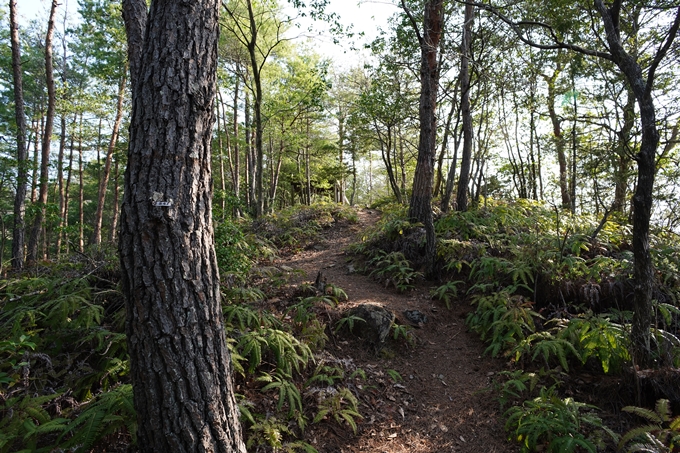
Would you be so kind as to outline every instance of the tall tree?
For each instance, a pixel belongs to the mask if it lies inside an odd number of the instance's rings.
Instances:
[[[12,254],[12,268],[17,269],[22,269],[24,260],[25,216],[25,205],[27,190],[27,174],[28,146],[26,138],[27,129],[24,105],[20,42],[19,38],[16,0],[9,0],[12,56],[13,81],[15,108],[15,113],[17,128],[17,164],[18,168],[14,209],[13,241]]]
[[[472,116],[470,102],[470,90],[471,86],[470,73],[470,60],[472,45],[472,28],[474,17],[474,6],[471,4],[465,4],[465,10],[461,48],[461,68],[460,72],[461,98],[461,107],[463,138],[463,144],[460,173],[456,199],[456,209],[460,211],[466,211],[468,206],[468,189],[472,156],[473,136],[473,131]]]
[[[423,26],[422,35],[413,15],[402,0],[402,5],[411,22],[421,48],[421,64],[420,69],[421,87],[419,107],[420,130],[417,162],[409,208],[409,217],[424,224],[426,231],[426,254],[428,273],[432,270],[436,253],[436,241],[433,215],[431,206],[433,185],[436,148],[436,111],[439,80],[439,68],[438,49],[444,23],[443,0],[426,0],[424,5]]]
[[[55,26],[56,11],[58,6],[58,0],[53,0],[51,7],[45,41],[45,65],[47,93],[48,91],[47,102],[48,102],[44,128],[42,134],[39,191],[37,202],[39,206],[34,221],[29,240],[27,252],[27,262],[34,263],[37,259],[39,242],[43,226],[48,196],[49,171],[49,161],[51,142],[55,112],[56,98],[53,65],[53,48],[52,44]]]
[[[263,214],[265,203],[263,186],[264,158],[263,144],[264,128],[262,113],[263,102],[262,73],[265,64],[276,48],[286,41],[283,35],[289,21],[280,19],[279,7],[277,2],[259,4],[249,0],[233,0],[224,3],[224,7],[231,20],[227,26],[227,30],[231,33],[246,47],[248,51],[252,84],[251,90],[253,94],[254,132],[254,180],[250,183],[254,185],[255,205],[255,210],[254,214],[258,217]]]
[[[127,313],[126,324],[135,405],[139,424],[138,439],[142,452],[245,452],[233,389],[231,365],[221,313],[219,275],[215,254],[212,222],[211,147],[216,79],[219,2],[215,0],[196,0],[189,2],[154,0],[147,16],[144,0],[123,0],[123,9],[129,38],[133,100],[119,246]]]

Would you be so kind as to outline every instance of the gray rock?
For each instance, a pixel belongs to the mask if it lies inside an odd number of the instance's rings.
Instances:
[[[364,338],[368,346],[376,353],[381,350],[390,331],[390,329],[395,319],[394,313],[378,305],[362,304],[349,310],[348,315],[355,316],[364,320],[364,322],[355,323],[353,332],[363,338]]]

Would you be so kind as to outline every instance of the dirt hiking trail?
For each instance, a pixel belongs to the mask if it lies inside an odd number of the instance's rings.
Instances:
[[[362,232],[380,218],[379,212],[374,210],[359,210],[357,223],[339,222],[321,233],[315,241],[302,252],[283,258],[277,263],[304,270],[305,274],[299,281],[313,282],[318,271],[322,271],[328,282],[343,289],[348,294],[348,301],[341,302],[336,310],[341,311],[360,304],[378,304],[393,312],[399,324],[408,324],[403,312],[412,308],[427,315],[427,323],[413,331],[417,340],[411,348],[403,341],[388,340],[384,350],[377,356],[365,349],[359,341],[329,341],[325,348],[338,358],[351,358],[356,367],[370,371],[376,382],[366,381],[366,392],[361,392],[360,411],[364,418],[359,421],[356,435],[333,424],[310,425],[305,434],[306,440],[322,453],[349,452],[401,453],[454,452],[506,453],[519,450],[507,438],[498,402],[490,391],[491,380],[502,368],[503,363],[483,354],[484,346],[477,336],[467,331],[464,320],[469,308],[467,302],[454,302],[449,311],[443,303],[433,300],[428,291],[437,283],[425,282],[413,291],[400,294],[367,276],[351,271],[351,256],[347,251],[348,246],[359,239]],[[395,382],[387,370],[396,370],[403,380]]]

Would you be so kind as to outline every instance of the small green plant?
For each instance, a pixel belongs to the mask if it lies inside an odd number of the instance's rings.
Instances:
[[[495,357],[501,352],[509,350],[525,339],[527,333],[531,333],[535,331],[534,317],[541,317],[538,313],[532,310],[533,302],[520,295],[513,295],[511,288],[487,295],[478,294],[473,297],[471,304],[476,305],[476,309],[467,316],[466,322],[470,329],[478,333],[482,339],[491,343],[485,352],[489,352]]]
[[[628,453],[640,452],[659,453],[671,453],[676,451],[680,445],[680,416],[673,417],[671,411],[670,402],[665,399],[661,399],[656,402],[654,411],[645,408],[630,406],[624,407],[622,410],[639,416],[645,420],[646,424],[632,429],[625,434],[621,439],[618,445],[619,451],[624,450]]]
[[[301,342],[291,334],[282,330],[271,328],[264,328],[257,330],[251,331],[244,334],[237,339],[235,348],[239,355],[247,358],[249,365],[248,372],[252,373],[263,362],[263,353],[270,353],[278,369],[285,374],[292,374],[293,370],[298,371],[313,359],[310,347]]]
[[[512,439],[520,443],[522,452],[529,453],[540,449],[550,452],[569,453],[584,450],[592,453],[596,453],[602,441],[603,432],[608,434],[615,439],[616,435],[603,425],[601,419],[592,412],[596,407],[583,403],[577,402],[570,398],[560,399],[552,388],[542,388],[538,397],[532,400],[525,401],[522,405],[512,407],[506,411],[507,420],[505,427],[510,434]]]
[[[345,373],[343,369],[339,367],[326,364],[323,360],[317,366],[311,378],[306,381],[305,386],[310,386],[311,384],[318,383],[328,386],[332,386],[341,381],[345,378]]]
[[[44,407],[48,403],[58,398],[59,394],[43,396],[14,396],[0,403],[0,453],[6,453],[12,451],[39,452],[50,452],[53,447],[38,448],[38,443],[42,436],[62,433],[67,427],[69,419],[58,417],[53,419]]]
[[[574,345],[584,364],[591,357],[597,358],[601,365],[604,373],[619,370],[630,358],[628,347],[629,342],[627,333],[622,325],[611,322],[606,315],[595,316],[590,313],[583,316],[570,319],[566,327],[560,332],[559,336]]]
[[[328,417],[332,417],[338,424],[342,424],[343,420],[350,426],[355,434],[357,430],[356,418],[363,418],[358,411],[358,400],[349,389],[345,388],[335,389],[329,386],[329,391],[324,393],[318,407],[319,411],[313,419],[313,423],[317,423]]]
[[[415,280],[423,275],[421,272],[417,272],[412,269],[409,262],[401,252],[395,252],[387,253],[380,250],[376,256],[368,262],[376,268],[369,275],[376,276],[386,282],[386,286],[393,285],[399,292],[403,292],[413,289]]]
[[[131,436],[132,444],[136,444],[137,423],[136,412],[133,405],[133,393],[131,384],[124,384],[100,395],[87,404],[77,417],[68,426],[59,439],[66,437],[66,441],[59,445],[63,448],[77,448],[83,451],[91,449],[94,445],[105,437],[116,432],[125,431]]]
[[[366,322],[364,319],[358,316],[349,314],[343,317],[336,323],[335,330],[336,333],[346,327],[352,333],[355,326],[355,323]]]
[[[395,383],[397,383],[403,381],[403,379],[401,375],[397,371],[392,369],[390,369],[386,370],[386,372]]]
[[[411,326],[402,324],[397,324],[393,322],[391,326],[392,334],[394,340],[399,340],[401,337],[408,345],[412,346],[415,342],[415,338],[412,331],[413,330]]]
[[[441,286],[434,289],[431,293],[432,297],[444,302],[448,310],[451,308],[451,303],[458,295],[458,285],[464,283],[463,281],[448,281],[447,283]]]
[[[536,360],[539,356],[543,358],[545,365],[550,368],[552,359],[556,359],[565,371],[569,371],[568,360],[569,354],[581,360],[581,358],[575,347],[570,342],[563,338],[556,337],[551,331],[544,331],[531,334],[517,343],[511,352],[518,363],[524,356],[531,354],[531,361]]]
[[[278,390],[278,397],[277,408],[280,412],[286,402],[289,409],[288,414],[290,418],[297,412],[302,413],[302,401],[300,392],[298,388],[290,375],[277,370],[273,375],[266,373],[256,379],[257,381],[267,383],[260,391],[265,392],[272,390]]]
[[[12,387],[21,380],[20,369],[29,364],[23,359],[29,350],[35,350],[36,344],[32,342],[28,336],[24,335],[20,335],[17,340],[8,340],[0,341],[0,384],[8,388]]]

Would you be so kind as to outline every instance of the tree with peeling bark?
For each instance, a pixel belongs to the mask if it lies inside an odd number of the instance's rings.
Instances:
[[[123,0],[123,11],[128,37],[133,101],[119,247],[127,314],[126,325],[135,406],[138,418],[138,441],[141,452],[245,452],[232,380],[232,369],[222,318],[219,280],[212,226],[211,147],[216,80],[219,1],[215,0],[197,0],[190,2],[154,0],[147,15],[145,0]]]

